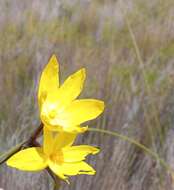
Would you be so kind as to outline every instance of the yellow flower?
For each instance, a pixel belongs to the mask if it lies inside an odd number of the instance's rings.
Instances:
[[[48,63],[44,69],[42,73],[39,85],[38,94],[38,99],[40,111],[40,115],[41,119],[45,126],[54,131],[78,132],[84,132],[88,127],[80,127],[80,123],[81,124],[89,120],[95,119],[99,115],[103,112],[104,108],[104,102],[94,99],[75,99],[78,97],[82,90],[86,75],[84,68],[80,70],[68,77],[62,85],[59,85],[59,75],[58,77],[59,69],[59,65],[55,55],[53,55]]]
[[[48,167],[58,176],[62,179],[67,180],[67,176],[71,176],[79,174],[83,174],[94,175],[95,171],[91,166],[84,162],[85,158],[88,154],[95,154],[99,152],[99,149],[91,146],[86,145],[72,146],[73,143],[76,137],[76,134],[66,133],[63,132],[54,134],[46,128],[44,126],[44,138],[43,147],[34,147],[25,149],[20,151],[7,160],[7,165],[16,168],[20,170],[29,171],[38,171],[44,169]]]

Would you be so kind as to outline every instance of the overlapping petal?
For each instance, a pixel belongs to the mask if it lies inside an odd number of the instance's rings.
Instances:
[[[99,149],[91,146],[85,145],[81,145],[79,146],[75,146],[67,147],[63,149],[64,161],[64,162],[68,163],[77,162],[84,160],[87,155],[92,154],[97,154],[99,151]]]
[[[50,118],[50,122],[52,125],[69,126],[76,126],[87,121],[94,119],[102,113],[104,109],[104,105],[103,101],[96,100],[92,99],[82,99],[80,100],[76,100],[71,103],[65,110],[55,116],[55,118]]]
[[[68,163],[58,164],[55,162],[49,162],[49,166],[52,170],[56,174],[60,177],[65,179],[65,176],[71,176],[80,174],[84,174],[93,175],[95,174],[95,170],[89,165],[85,162],[81,161],[81,162]]]
[[[63,83],[59,89],[54,88],[54,91],[49,91],[50,96],[48,96],[42,104],[41,116],[41,118],[44,120],[45,117],[42,117],[43,115],[47,115],[45,116],[49,117],[50,112],[55,113],[55,115],[61,113],[74,99],[78,97],[82,90],[86,74],[85,73],[85,69],[82,69],[69,76],[65,82]],[[54,94],[54,98],[52,97]],[[54,72],[53,74],[55,74]],[[53,115],[52,113],[51,115]]]
[[[75,99],[79,96],[83,88],[84,83],[86,76],[86,72],[84,68],[83,68],[68,77],[62,85],[60,86],[57,98],[58,103],[60,112],[64,109]]]
[[[55,137],[53,148],[55,152],[60,149],[64,148],[65,147],[70,147],[74,142],[76,138],[77,134],[62,132],[60,133],[58,133]]]
[[[63,174],[65,173],[61,173],[63,172],[58,168],[60,168],[60,164],[57,163],[50,160],[49,160],[48,164],[50,169],[59,177],[64,180],[68,178]]]
[[[53,135],[51,131],[47,129],[48,128],[44,126],[43,130],[44,136],[43,145],[44,155],[45,153],[48,157],[53,151],[53,147],[54,143]]]
[[[7,165],[21,170],[28,171],[38,171],[46,168],[47,166],[47,161],[42,149],[43,148],[29,148],[22,150],[15,154],[10,158],[7,161]]]

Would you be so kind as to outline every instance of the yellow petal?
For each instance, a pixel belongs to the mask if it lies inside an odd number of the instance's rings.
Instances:
[[[50,159],[48,162],[48,164],[49,168],[60,178],[64,180],[67,180],[67,177],[62,173],[63,172],[58,169],[60,165],[56,164],[56,163],[51,161]]]
[[[71,103],[74,99],[78,97],[81,92],[83,87],[84,81],[86,77],[85,69],[84,68],[71,75],[67,78],[65,82],[61,85],[58,93],[57,100],[59,102],[58,107],[62,109],[63,109]]]
[[[58,75],[59,69],[59,65],[55,55],[54,55],[50,58],[49,62],[43,70],[43,72],[42,72],[39,84],[38,95],[38,100],[40,108],[41,106],[41,105],[48,95],[49,94],[53,94],[58,90],[59,84],[59,79]]]
[[[53,124],[54,125],[50,125],[53,123],[49,122],[51,123],[44,126],[48,128],[47,129],[53,132],[61,132],[70,133],[77,134],[86,132],[88,130],[88,126],[80,127],[82,126],[66,126],[68,127],[57,126]]]
[[[50,160],[49,165],[50,169],[57,175],[60,177],[60,176],[64,176],[65,177],[67,175],[71,176],[81,174],[93,175],[95,174],[95,170],[89,165],[85,162],[81,161],[81,162],[70,163],[66,163],[60,164],[60,165],[54,162],[51,162]]]
[[[43,130],[44,132],[43,139],[44,137],[43,144],[44,153],[48,156],[53,152],[53,145],[54,141],[53,136],[51,131],[47,129],[48,128],[44,126]]]
[[[11,157],[7,160],[7,165],[18,169],[20,170],[29,171],[38,171],[46,168],[47,167],[47,163],[45,157],[41,148],[28,148],[23,150],[22,150],[18,152]]]
[[[67,127],[62,127],[62,129],[61,130],[65,132],[77,134],[86,132],[88,130],[88,126],[83,127],[79,126],[65,126]]]
[[[51,123],[48,122],[48,123],[46,123],[45,127],[49,130],[53,132],[64,132],[63,128],[61,126],[54,126],[54,125],[51,125]],[[49,123],[49,124],[48,123]]]
[[[70,106],[68,106],[66,110],[58,115],[57,116],[55,120],[55,124],[57,122],[59,125],[64,126],[75,126],[79,125],[84,122],[94,119],[103,112],[104,108],[104,102],[102,101],[91,99],[84,99],[80,100],[76,100],[71,103]]]
[[[43,104],[42,102],[42,108],[40,112],[40,116],[43,123],[48,126],[55,126],[59,127],[57,131],[61,131],[59,130],[62,123],[61,118],[59,118],[59,115],[64,111],[67,106],[71,104],[71,103],[80,93],[82,89],[85,78],[85,69],[82,69],[77,72],[69,77],[68,78],[64,83],[58,90],[53,92],[54,93],[48,93],[52,95],[48,97],[47,96],[46,102],[45,100]],[[52,127],[51,131],[52,130],[56,129],[53,127]]]
[[[54,146],[54,152],[57,150],[62,149],[60,148],[71,146],[74,142],[76,138],[77,134],[62,132],[58,133],[55,137]]]
[[[87,155],[90,154],[95,154],[99,152],[99,149],[91,146],[85,145],[79,145],[81,146],[76,146],[68,147],[63,149],[64,161],[65,162],[78,162],[84,160]]]

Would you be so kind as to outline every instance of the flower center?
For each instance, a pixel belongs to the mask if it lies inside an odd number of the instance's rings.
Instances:
[[[42,115],[45,117],[48,117],[48,119],[54,119],[56,117],[57,113],[57,107],[55,103],[45,102],[42,107],[41,114]]]
[[[64,159],[62,151],[57,151],[56,153],[52,153],[50,156],[50,158],[52,161],[60,164],[61,163],[63,163]]]

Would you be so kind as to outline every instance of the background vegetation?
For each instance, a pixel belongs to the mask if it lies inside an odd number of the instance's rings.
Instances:
[[[28,1],[12,0],[0,0],[0,7],[1,16],[0,21],[0,152],[4,152],[28,136],[39,123],[37,100],[36,96],[38,81],[41,71],[51,55],[55,53],[59,58],[61,69],[61,77],[62,81],[71,73],[82,67],[87,68],[87,80],[81,97],[92,97],[103,99],[106,104],[105,113],[94,122],[90,122],[90,126],[116,131],[127,136],[143,144],[159,155],[174,170],[174,0],[168,0],[75,0],[32,0]],[[78,139],[78,143],[82,142],[101,147],[101,153],[95,157],[90,157],[89,161],[97,170],[95,177],[86,176],[72,177],[70,186],[62,182],[61,190],[78,190],[82,189],[89,190],[170,190],[174,189],[172,175],[156,160],[139,148],[121,139],[97,133],[90,132]],[[51,181],[46,172],[34,173],[23,172],[8,168],[4,164],[0,169],[0,186],[6,190],[44,190],[51,188]]]

